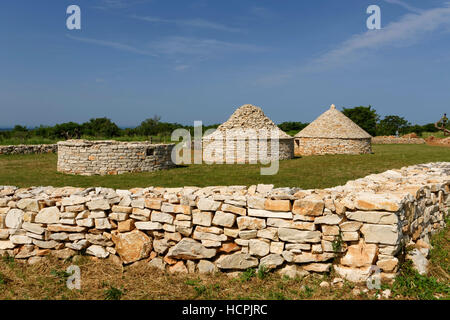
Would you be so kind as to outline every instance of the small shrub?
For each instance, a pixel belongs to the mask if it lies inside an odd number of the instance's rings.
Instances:
[[[0,274],[0,285],[3,285],[7,283],[6,277],[1,273]]]
[[[332,243],[333,252],[337,254],[339,254],[341,252],[343,245],[342,234],[340,230],[339,233],[339,234],[336,238]]]
[[[205,293],[207,290],[206,286],[202,285],[198,285],[200,286],[195,286],[194,289],[196,292],[197,296],[199,296]]]
[[[69,277],[72,275],[63,270],[59,270],[53,269],[50,273],[51,275],[57,278],[60,283],[66,282],[68,278]]]
[[[246,270],[241,274],[240,279],[243,283],[244,282],[248,281],[254,277],[255,277],[255,273],[256,275],[255,269],[252,269],[250,268]]]
[[[312,297],[314,290],[308,286],[306,284],[300,294],[300,297],[303,299],[307,299]]]
[[[268,294],[268,298],[272,300],[285,300],[287,299],[283,293],[279,291],[274,291],[270,290]]]
[[[202,281],[198,279],[187,279],[185,282],[186,285],[194,286],[200,283]]]
[[[14,257],[9,255],[10,254],[7,254],[2,257],[3,262],[7,264],[10,268],[13,268],[15,265],[15,261]]]
[[[110,288],[105,290],[105,300],[120,300],[124,293],[123,291],[115,287],[111,286],[110,287]]]
[[[261,265],[258,269],[257,273],[257,277],[262,280],[266,278],[268,275],[269,269],[263,265]]]

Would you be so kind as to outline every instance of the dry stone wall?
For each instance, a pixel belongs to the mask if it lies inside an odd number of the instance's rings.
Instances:
[[[372,138],[372,143],[377,144],[424,144],[427,142],[422,138],[407,138],[403,137],[387,136],[377,136]]]
[[[8,186],[0,186],[0,253],[11,255],[18,259],[27,259],[31,263],[52,255],[65,259],[82,251],[95,257],[113,259],[126,265],[139,261],[170,272],[197,272],[204,273],[243,270],[263,265],[291,277],[309,272],[324,272],[333,267],[341,276],[353,281],[365,281],[371,267],[376,266],[381,269],[382,279],[392,279],[397,271],[407,245],[414,245],[423,252],[427,250],[430,235],[443,227],[450,208],[450,162],[418,165],[384,172],[349,182],[343,186],[320,190],[301,190],[297,188],[275,188],[271,185],[164,188],[153,187],[118,190],[103,188],[43,187],[19,188]]]
[[[0,146],[0,155],[25,154],[30,154],[51,153],[55,153],[57,150],[57,144],[41,144],[39,145],[12,145]]]
[[[171,159],[171,155],[174,144],[153,144],[146,142],[129,142],[107,141],[69,140],[58,142],[58,156],[57,171],[65,173],[83,175],[94,175],[119,174],[127,172],[148,172],[171,168],[175,166]]]
[[[298,156],[321,155],[330,154],[361,154],[372,153],[371,142],[371,138],[359,139],[326,138],[302,137],[295,137],[295,155]]]

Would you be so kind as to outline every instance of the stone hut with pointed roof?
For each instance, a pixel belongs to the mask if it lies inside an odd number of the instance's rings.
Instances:
[[[203,160],[207,163],[267,163],[273,160],[290,159],[294,157],[294,145],[293,138],[283,131],[264,114],[261,108],[248,104],[246,104],[237,109],[226,122],[222,124],[212,133],[203,137],[202,141],[203,155]]]
[[[357,154],[372,153],[371,142],[371,135],[366,132],[332,105],[330,109],[325,112],[301,131],[295,135],[295,156],[315,155],[336,154]]]

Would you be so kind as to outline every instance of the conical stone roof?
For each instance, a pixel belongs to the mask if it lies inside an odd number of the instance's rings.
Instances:
[[[323,113],[319,117],[294,136],[296,137],[315,138],[362,139],[372,138],[370,134],[369,134],[350,119],[332,105],[331,105],[330,109]]]
[[[235,137],[247,137],[254,132],[257,134],[265,132],[269,135],[273,133],[277,134],[279,139],[294,139],[283,131],[269,118],[265,115],[261,108],[249,104],[245,104],[237,109],[230,117],[229,119],[218,127],[215,132],[203,138],[212,139],[221,135],[225,137],[225,135],[231,135]]]

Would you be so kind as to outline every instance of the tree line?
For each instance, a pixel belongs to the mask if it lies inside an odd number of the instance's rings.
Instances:
[[[14,139],[25,141],[34,138],[40,138],[50,140],[89,138],[109,138],[158,137],[170,137],[171,133],[176,129],[182,128],[190,131],[193,136],[194,132],[194,126],[185,126],[178,123],[162,122],[160,116],[155,116],[142,121],[140,125],[134,128],[120,128],[112,121],[106,117],[100,118],[94,118],[82,124],[71,122],[62,123],[51,126],[41,126],[33,128],[17,125],[11,130],[0,131],[0,140]],[[387,115],[382,119],[371,105],[349,108],[343,108],[343,113],[357,124],[363,129],[373,136],[388,135],[393,135],[397,134],[402,135],[413,132],[421,136],[423,132],[438,132],[433,123],[422,125],[413,125],[404,118],[396,115]],[[280,129],[293,135],[307,126],[309,123],[287,121],[278,125]],[[215,124],[207,126],[203,126],[203,132],[212,128],[217,128],[220,124]]]
[[[156,138],[169,137],[174,130],[182,128],[190,131],[193,136],[194,132],[194,126],[185,126],[178,123],[161,122],[159,115],[145,120],[138,126],[134,128],[121,128],[111,120],[105,117],[101,118],[93,118],[86,122],[81,124],[74,122],[68,122],[54,125],[54,126],[41,126],[33,128],[28,128],[21,125],[17,125],[11,130],[6,130],[0,131],[0,140],[12,139],[16,139],[24,141],[36,138],[40,138],[48,140],[91,138],[97,139],[108,138],[129,138],[138,137],[147,138],[151,137]],[[217,128],[220,124],[215,124],[207,126],[203,126],[203,132],[212,128]]]

